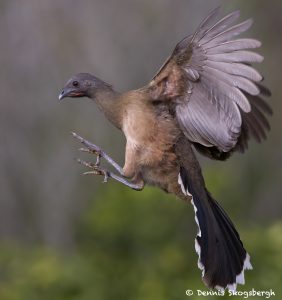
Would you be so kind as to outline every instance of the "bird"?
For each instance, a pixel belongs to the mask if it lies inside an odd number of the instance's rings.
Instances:
[[[67,97],[76,98],[86,97],[91,99],[110,122],[123,132],[126,139],[125,162],[123,168],[98,146],[75,133],[72,134],[84,145],[81,150],[96,155],[96,163],[77,160],[89,170],[83,174],[103,176],[106,183],[111,178],[139,192],[146,185],[155,186],[193,205],[198,230],[195,240],[195,249],[198,255],[198,264],[204,284],[211,289],[235,291],[238,284],[245,284],[244,271],[252,269],[250,258],[233,223],[219,203],[214,199],[206,187],[200,165],[195,154],[197,152],[213,160],[225,161],[235,152],[244,152],[248,147],[248,142],[252,138],[258,142],[264,140],[270,128],[268,118],[272,113],[272,109],[265,99],[271,95],[270,90],[262,84],[263,76],[254,68],[253,63],[261,63],[264,57],[253,49],[261,47],[261,42],[253,38],[237,38],[238,35],[248,30],[253,24],[252,18],[239,23],[240,10],[234,11],[221,18],[218,17],[220,8],[218,7],[209,13],[193,33],[183,38],[175,47],[172,53],[149,83],[141,88],[121,93],[117,91],[109,84],[95,76],[88,73],[78,73],[68,80],[59,96],[60,100]],[[105,159],[116,171],[109,171],[100,165],[100,159]]]

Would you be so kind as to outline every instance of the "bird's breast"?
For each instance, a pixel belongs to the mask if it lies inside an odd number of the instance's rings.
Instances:
[[[153,141],[153,137],[157,135],[157,127],[156,125],[157,121],[153,113],[148,109],[144,106],[142,107],[135,105],[131,105],[125,110],[123,120],[123,124],[122,128],[125,135],[128,143],[130,143],[135,147],[141,147],[145,145],[148,146]]]
[[[123,120],[123,124],[122,128],[127,140],[127,146],[140,150],[139,153],[141,152],[144,160],[162,159],[163,153],[169,151],[175,143],[179,132],[178,128],[175,124],[173,117],[166,112],[162,113],[157,113],[153,106],[150,106],[142,103],[138,105],[132,104],[127,107],[124,113]]]

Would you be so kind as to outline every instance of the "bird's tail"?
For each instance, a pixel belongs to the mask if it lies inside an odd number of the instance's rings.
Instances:
[[[193,174],[189,174],[188,168],[180,167],[179,182],[183,193],[192,197],[191,203],[193,204],[195,212],[195,220],[199,228],[198,233],[195,239],[195,248],[199,257],[198,262],[198,266],[202,271],[203,280],[206,285],[211,288],[235,290],[238,284],[244,284],[244,269],[252,269],[249,255],[244,248],[239,236],[232,222],[220,205],[214,200],[204,186],[199,186],[199,183],[193,181]]]

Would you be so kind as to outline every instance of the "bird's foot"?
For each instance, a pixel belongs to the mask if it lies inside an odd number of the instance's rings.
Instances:
[[[109,177],[135,190],[142,190],[144,186],[143,180],[139,180],[139,182],[134,182],[130,181],[123,177],[123,169],[108,155],[99,147],[95,145],[73,132],[72,133],[73,137],[79,140],[85,147],[78,150],[89,153],[94,154],[98,157],[97,158],[96,163],[89,162],[83,161],[85,160],[77,159],[80,164],[92,170],[82,173],[85,175],[97,175],[104,176],[104,181],[102,182],[107,182]],[[103,158],[109,163],[118,171],[121,176],[117,175],[112,172],[108,171],[100,166],[100,158]]]
[[[83,160],[79,159],[77,159],[78,163],[79,163],[84,166],[90,169],[91,169],[91,171],[87,171],[82,174],[85,175],[97,175],[104,176],[104,180],[103,181],[104,183],[108,182],[109,174],[110,173],[106,170],[102,168],[98,165],[96,163],[94,164],[90,162],[87,162]]]
[[[100,151],[96,151],[86,148],[79,148],[78,150],[82,152],[86,152],[91,154],[95,154],[96,155],[96,159],[95,166],[100,166],[100,159],[102,156]]]
[[[103,152],[101,148],[96,145],[89,142],[80,136],[73,132],[72,133],[73,137],[74,137],[79,140],[82,144],[86,146],[86,148],[79,148],[79,151],[86,152],[91,154],[95,154],[97,157],[95,165],[98,166],[100,165],[100,159],[103,155]]]
[[[109,163],[118,171],[121,176],[123,173],[122,167],[121,167],[108,155],[99,147],[96,145],[88,141],[77,134],[73,132],[72,133],[73,137],[80,141],[85,147],[86,148],[81,148],[78,150],[85,152],[93,154],[95,154],[97,157],[96,161],[95,166],[100,166],[100,159],[103,158]]]

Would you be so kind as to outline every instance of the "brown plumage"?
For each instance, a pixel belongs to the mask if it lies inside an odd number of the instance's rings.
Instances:
[[[86,73],[77,74],[70,79],[60,95],[60,99],[67,97],[88,97],[95,101],[100,109],[111,122],[125,134],[126,142],[125,163],[123,169],[97,146],[74,134],[86,147],[86,151],[96,154],[98,158],[96,164],[79,161],[91,170],[87,174],[103,175],[107,181],[108,176],[136,190],[141,190],[145,184],[157,186],[165,191],[193,204],[195,211],[195,218],[199,228],[195,243],[196,250],[199,256],[198,266],[202,271],[203,280],[209,288],[235,289],[238,283],[244,284],[244,269],[251,269],[249,257],[234,226],[224,211],[206,189],[199,165],[192,148],[213,159],[225,160],[236,150],[243,152],[247,148],[248,140],[252,137],[261,142],[270,128],[266,115],[272,113],[271,109],[262,97],[271,95],[269,91],[259,83],[263,78],[251,63],[263,61],[262,56],[250,50],[258,47],[262,44],[254,39],[247,38],[233,39],[239,34],[247,30],[252,24],[251,19],[233,26],[239,15],[238,11],[231,13],[219,21],[215,21],[219,9],[215,9],[204,20],[193,35],[188,36],[178,43],[172,54],[147,86],[121,94],[113,90],[111,86],[94,76]],[[100,168],[100,157],[104,158],[118,171],[119,175]]]

